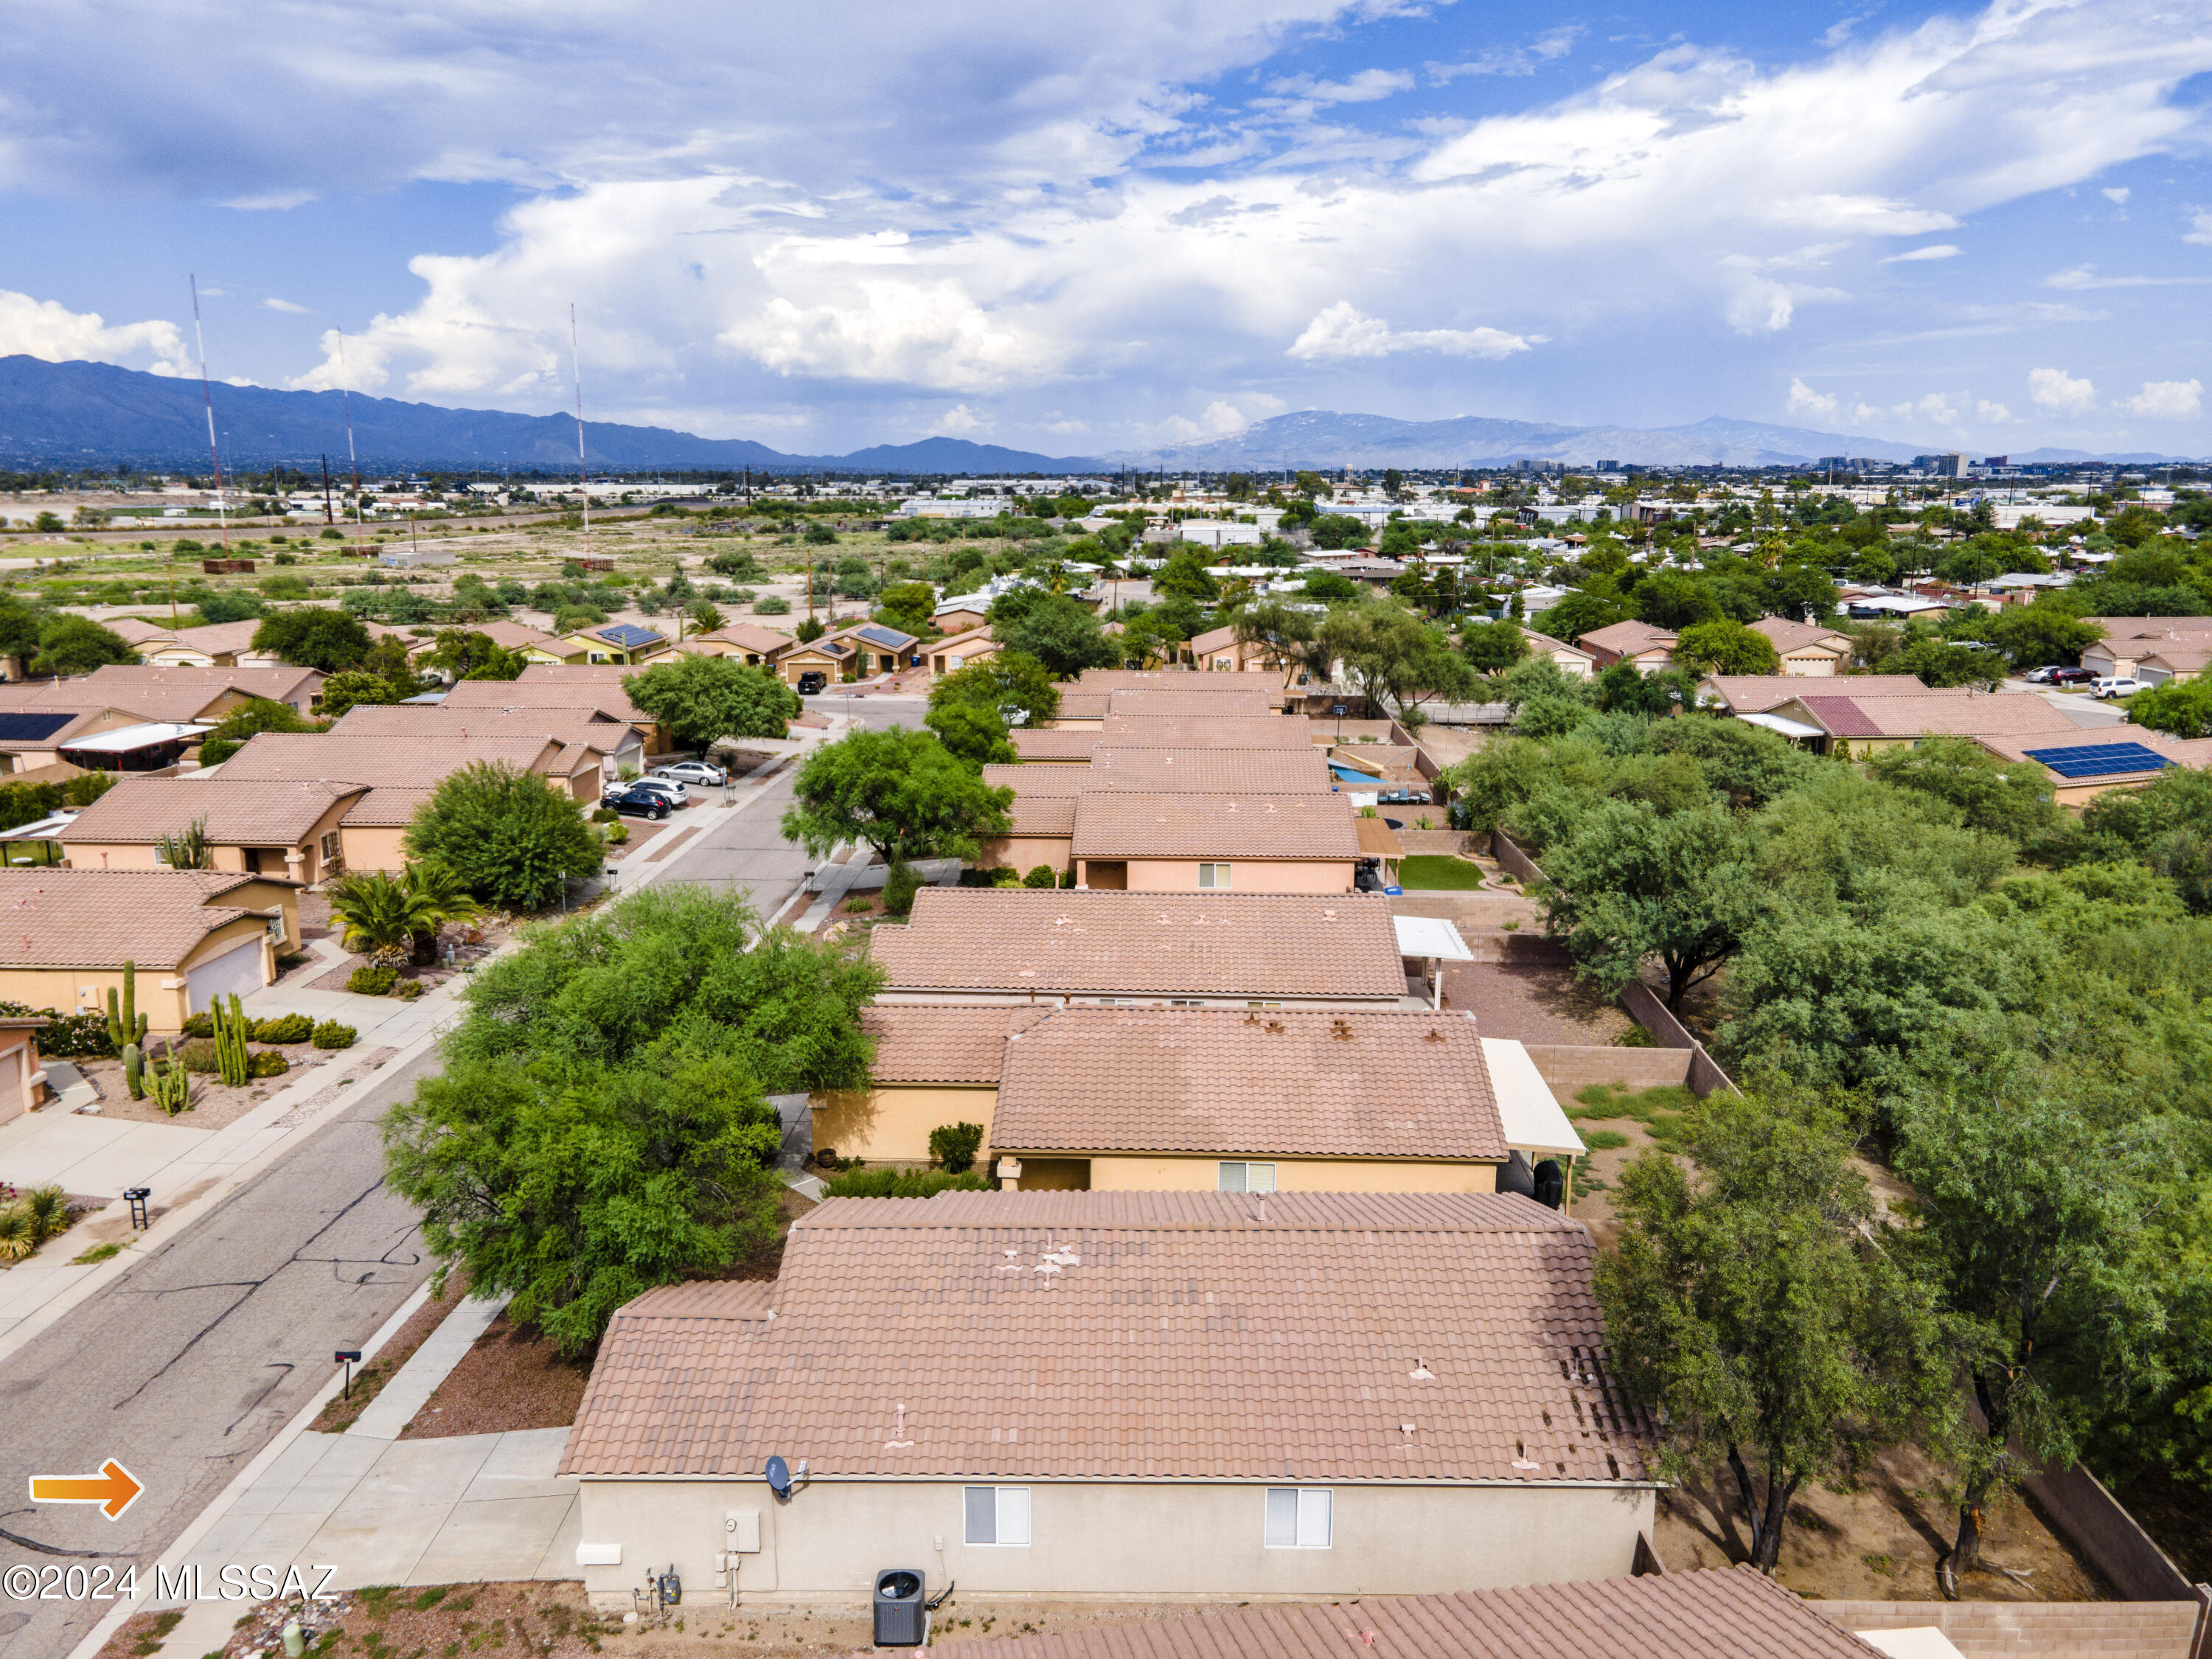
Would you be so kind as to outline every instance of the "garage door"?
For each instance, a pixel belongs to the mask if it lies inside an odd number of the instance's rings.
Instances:
[[[204,1012],[214,999],[235,994],[242,996],[264,988],[261,941],[257,936],[224,953],[195,965],[188,970],[188,998],[191,1012]]]

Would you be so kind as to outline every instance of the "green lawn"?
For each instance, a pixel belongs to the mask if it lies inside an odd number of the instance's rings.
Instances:
[[[1400,864],[1400,884],[1407,890],[1473,890],[1483,886],[1484,874],[1479,865],[1449,855],[1408,855]]]

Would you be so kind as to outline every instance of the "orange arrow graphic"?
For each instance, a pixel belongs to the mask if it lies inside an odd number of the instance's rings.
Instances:
[[[108,1459],[98,1477],[32,1476],[29,1480],[29,1496],[33,1503],[88,1503],[100,1505],[109,1520],[118,1520],[131,1505],[144,1488],[118,1462]]]

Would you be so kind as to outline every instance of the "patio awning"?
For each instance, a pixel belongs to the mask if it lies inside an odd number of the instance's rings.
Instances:
[[[1394,915],[1393,920],[1401,957],[1456,961],[1474,961],[1474,957],[1453,922],[1443,919],[1409,915]]]
[[[1360,853],[1364,857],[1395,860],[1404,857],[1404,848],[1389,823],[1381,817],[1356,817],[1354,820]]]
[[[1481,1040],[1507,1146],[1538,1156],[1559,1154],[1580,1158],[1588,1150],[1520,1041],[1486,1037]]]

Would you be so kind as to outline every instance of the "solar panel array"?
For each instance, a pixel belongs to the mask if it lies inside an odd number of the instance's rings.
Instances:
[[[2084,778],[2161,770],[2173,763],[2140,743],[2119,743],[2022,750],[2027,756],[2067,778]]]
[[[80,711],[58,712],[37,711],[0,713],[0,741],[37,741],[51,736],[76,719]]]
[[[633,624],[614,624],[598,630],[601,636],[626,648],[632,648],[662,640],[662,636],[650,629]]]

